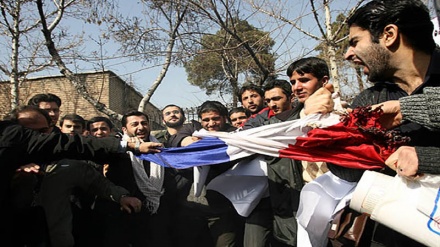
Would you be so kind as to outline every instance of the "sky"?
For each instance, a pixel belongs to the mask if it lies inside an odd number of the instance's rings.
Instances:
[[[214,94],[209,96],[202,90],[199,87],[193,86],[187,81],[187,76],[184,68],[173,66],[168,71],[166,76],[149,101],[160,109],[169,104],[175,104],[185,108],[197,107],[207,100],[217,100],[223,103],[232,103],[231,97],[220,98],[218,94]],[[134,84],[135,88],[144,95],[152,85],[160,71],[162,67],[153,67],[153,65],[130,61],[126,59],[117,59],[113,60],[105,61],[105,69],[110,70],[114,72],[123,79]],[[299,53],[304,52],[304,47],[302,50],[286,52],[287,47],[286,43],[296,42],[300,42],[296,39],[293,41],[288,39],[282,35],[278,34],[277,37],[271,37],[278,41],[274,51],[278,54],[282,54],[283,57],[290,56],[294,53]],[[142,6],[136,1],[121,1],[120,7],[119,11],[129,16],[131,16],[142,11]],[[75,24],[71,23],[74,29],[82,30],[86,30],[87,34],[97,40],[101,31],[93,25],[77,22]],[[105,56],[112,56],[118,48],[118,44],[107,42],[103,48]],[[254,25],[260,28],[273,29],[273,26],[266,26],[265,20],[266,16],[259,19],[254,16],[252,21],[255,21]],[[98,49],[95,44],[89,42],[86,49]],[[298,4],[295,9],[299,11],[307,8]],[[86,65],[83,70],[88,71],[94,70]],[[294,57],[288,58],[284,58],[284,60],[293,61]],[[287,76],[281,75],[279,79],[288,79]],[[290,29],[288,34],[294,36],[294,33]],[[289,0],[285,0],[287,4],[291,2]],[[280,39],[285,43],[281,44]],[[291,11],[290,14],[296,14]]]
[[[172,66],[168,71],[166,76],[151,98],[150,102],[160,109],[169,104],[175,104],[185,108],[197,107],[207,100],[217,100],[223,103],[227,103],[231,102],[231,97],[221,98],[217,95],[208,96],[205,92],[198,87],[192,86],[187,80],[187,76],[184,68],[180,67]],[[103,45],[103,56],[112,58],[104,61],[104,68],[114,72],[123,79],[132,84],[143,96],[153,84],[162,67],[156,67],[151,64],[132,61],[127,58],[115,57],[119,55],[117,51],[119,44],[109,41]],[[252,21],[253,25],[264,30],[270,30],[275,29],[273,25],[277,25],[281,27],[278,33],[272,33],[271,36],[276,42],[274,48],[274,52],[279,55],[277,67],[285,67],[292,61],[296,59],[300,56],[309,55],[310,47],[314,47],[313,42],[302,37],[298,32],[288,25],[283,26],[278,23],[269,23],[265,16],[261,16],[254,15]],[[100,49],[96,42],[90,41],[90,39],[98,40],[100,36],[105,30],[104,26],[100,27],[80,21],[70,20],[63,20],[63,25],[68,26],[71,33],[80,32],[84,32],[85,36],[88,40],[81,49],[84,54],[95,52]],[[142,5],[138,1],[128,0],[120,0],[121,2],[119,10],[127,16],[139,14],[142,9]],[[289,11],[283,12],[283,15],[293,20],[299,13],[307,13],[309,8],[306,4],[309,1],[295,1],[295,8],[289,8]],[[95,70],[100,67],[92,63],[83,63],[79,65],[77,70],[71,69],[75,72],[89,72]],[[317,33],[312,21],[305,20],[301,25],[308,27],[309,31]],[[339,0],[335,1],[341,5],[353,5],[354,0]],[[44,76],[53,75],[58,75],[57,70],[43,72]],[[291,4],[290,0],[279,0],[287,4]],[[289,79],[285,76],[281,75],[280,79]],[[435,38],[440,39],[440,34]],[[274,0],[268,2],[276,2]]]

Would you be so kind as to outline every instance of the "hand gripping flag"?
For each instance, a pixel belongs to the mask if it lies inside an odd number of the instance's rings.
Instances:
[[[193,136],[201,137],[201,140],[186,147],[174,148],[164,148],[160,153],[152,154],[142,154],[140,158],[168,167],[183,169],[198,166],[218,164],[241,159],[255,154],[309,161],[324,161],[350,168],[363,169],[375,169],[384,167],[384,161],[396,148],[407,140],[389,131],[385,131],[380,125],[378,120],[381,113],[380,109],[373,110],[369,107],[361,107],[348,114],[341,116],[335,113],[310,115],[305,118],[268,125],[233,133],[217,132],[195,132]]]

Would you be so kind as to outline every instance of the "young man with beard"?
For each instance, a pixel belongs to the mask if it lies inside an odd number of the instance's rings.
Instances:
[[[299,199],[299,192],[303,186],[301,175],[301,164],[291,159],[283,159],[266,157],[269,189],[269,197],[263,198],[252,212],[246,219],[244,238],[244,247],[259,247],[272,246],[277,247],[294,246],[296,242],[295,236],[296,232],[296,227],[294,215]],[[257,127],[270,124],[274,122],[279,122],[289,120],[294,115],[298,115],[299,111],[292,109],[291,98],[292,100],[292,86],[288,81],[282,80],[269,80],[264,86],[264,97],[269,110],[269,114],[273,116],[269,119],[264,119],[260,118],[262,122],[254,122],[253,127]],[[251,128],[246,123],[244,129]],[[278,120],[277,116],[284,116]]]
[[[202,189],[200,196],[194,194],[195,189],[193,168],[189,169],[178,170],[177,176],[180,176],[181,180],[178,185],[178,215],[176,221],[178,246],[192,246],[196,247],[221,246],[241,246],[241,227],[240,218],[228,199],[216,191]],[[217,101],[205,101],[198,109],[198,115],[201,122],[194,122],[184,125],[176,135],[171,144],[175,147],[186,146],[199,140],[191,135],[197,130],[230,132],[237,129],[227,123],[228,112],[225,106]],[[215,177],[224,172],[235,164],[233,161],[228,163],[210,166],[207,176],[205,184],[207,184]]]
[[[362,92],[354,99],[352,107],[371,105],[412,95],[421,94],[426,87],[440,87],[440,53],[432,37],[433,27],[428,9],[422,1],[418,0],[385,1],[373,0],[358,9],[348,20],[350,45],[345,55],[346,59],[364,67],[363,71],[375,85]],[[332,212],[338,202],[322,192],[318,201],[314,195],[319,214],[314,214],[310,218],[306,217],[304,222],[309,222],[309,226],[305,225],[306,229],[310,226],[309,234],[311,240],[318,240],[317,243],[325,243],[328,230]],[[425,146],[438,147],[439,131],[432,131],[414,122],[406,121],[396,128],[403,135],[411,138],[409,146]],[[348,184],[347,189],[354,188],[365,170],[359,169],[351,169],[328,164],[333,183],[326,183],[326,187],[333,187],[337,190],[341,190],[341,183]],[[377,225],[372,241],[387,246],[420,246],[416,242],[382,225]],[[308,108],[314,108],[316,112],[326,112],[326,109],[319,109],[319,106],[312,104]],[[312,191],[313,184],[308,184],[302,191]],[[392,175],[397,173],[388,169],[387,173]],[[397,164],[396,170],[404,169]],[[310,208],[310,204],[304,204],[305,208]],[[307,201],[305,193],[303,201]],[[303,193],[301,197],[301,205],[303,198]],[[321,208],[325,205],[326,209]]]
[[[245,85],[240,89],[238,93],[238,97],[243,107],[249,111],[252,115],[257,114],[264,108],[264,92],[260,87],[253,85]]]
[[[134,196],[141,200],[143,204],[140,212],[133,216],[126,214],[112,204],[101,201],[96,205],[96,209],[100,211],[103,215],[105,219],[103,223],[104,236],[102,246],[134,246],[158,246],[163,247],[170,246],[174,246],[171,242],[171,221],[173,211],[170,207],[174,206],[174,196],[173,191],[175,187],[174,179],[167,168],[162,167],[154,163],[142,160],[136,156],[139,152],[135,148],[135,152],[128,152],[110,162],[106,176],[117,185],[124,187]],[[144,142],[158,142],[154,137],[150,135],[150,126],[148,116],[144,113],[137,111],[132,111],[125,114],[121,121],[123,134],[123,140],[135,140],[139,145]]]
[[[238,94],[238,97],[243,107],[248,110],[251,114],[249,118],[245,121],[243,125],[242,125],[244,129],[256,127],[261,125],[265,121],[272,117],[274,115],[267,106],[265,108],[264,94],[264,90],[260,87],[250,84],[252,85],[246,85],[241,88]]]
[[[157,140],[164,144],[165,147],[169,147],[172,140],[180,129],[182,128],[183,124],[186,120],[184,112],[182,108],[178,106],[173,104],[169,104],[163,108],[162,112],[163,122],[167,128],[166,130],[157,131],[153,134]]]
[[[319,168],[315,169],[312,173],[307,167],[304,170],[308,171],[307,176],[303,174],[303,162],[295,160],[282,158],[267,158],[269,186],[269,198],[263,198],[251,214],[246,221],[245,236],[244,247],[284,246],[296,246],[297,227],[295,218],[295,214],[298,208],[300,191],[304,183],[303,180],[309,181],[311,177],[316,177],[324,171],[318,172]],[[292,120],[299,119],[304,106],[305,100],[329,82],[329,70],[325,61],[321,59],[313,57],[309,57],[295,61],[288,67],[287,72],[290,82],[282,80],[275,80],[269,81],[264,85],[266,103],[275,116],[265,121],[260,125],[265,125]],[[297,97],[298,102],[293,108],[291,103],[293,95]]]

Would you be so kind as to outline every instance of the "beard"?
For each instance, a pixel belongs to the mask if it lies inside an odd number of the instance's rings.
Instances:
[[[177,122],[165,122],[165,125],[170,128],[173,128],[178,127],[182,125],[183,125],[184,121],[184,118],[180,118]]]
[[[389,63],[390,55],[386,49],[379,44],[373,43],[371,46],[361,57],[364,64],[368,65],[368,80],[372,82],[384,81],[390,78],[390,72],[393,70]]]

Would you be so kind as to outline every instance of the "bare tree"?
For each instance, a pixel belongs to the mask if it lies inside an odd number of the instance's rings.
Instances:
[[[42,0],[36,0],[36,4],[38,9],[43,35],[44,35],[45,43],[51,57],[58,67],[60,71],[75,87],[78,93],[90,103],[98,110],[104,113],[110,117],[116,119],[120,119],[123,117],[121,115],[113,111],[100,102],[89,94],[87,89],[83,82],[67,67],[59,53],[54,42],[52,37],[52,33],[59,23],[65,12],[66,5],[64,0],[60,0],[56,6],[58,15],[49,25],[47,22],[47,16],[44,11],[44,6]]]
[[[183,53],[175,50],[184,35],[183,31],[183,25],[189,25],[188,7],[185,1],[149,0],[143,0],[142,3],[145,9],[143,17],[137,16],[131,18],[117,13],[106,18],[105,22],[109,24],[109,35],[121,44],[120,52],[125,56],[129,57],[133,60],[153,64],[162,68],[140,103],[138,109],[140,111],[144,111],[144,109],[156,90],[162,82],[172,64],[178,64]]]
[[[341,21],[338,27],[333,26],[331,4],[335,1],[323,0],[321,5],[316,6],[317,1],[309,0],[309,4],[308,7],[302,7],[296,6],[302,11],[298,13],[298,16],[288,18],[282,15],[282,9],[290,9],[290,7],[285,5],[279,6],[278,7],[268,4],[267,1],[248,0],[251,6],[258,11],[289,25],[300,32],[299,34],[316,41],[319,44],[325,44],[326,54],[327,55],[326,60],[328,61],[332,78],[332,82],[335,88],[335,91],[340,91],[340,69],[337,61],[344,58],[337,56],[338,44],[347,37],[339,38],[348,17],[352,14],[354,10],[362,4],[365,0],[357,0],[351,8],[345,12],[345,19]],[[313,52],[313,48],[309,48],[309,52],[306,54]],[[307,21],[301,21],[307,17]],[[313,21],[313,26],[309,23]]]
[[[40,22],[39,16],[35,14],[35,6],[31,0],[18,0],[10,1],[0,0],[0,8],[1,12],[0,25],[0,29],[4,35],[1,39],[2,45],[6,47],[3,51],[5,55],[9,49],[9,57],[2,57],[0,63],[0,70],[8,79],[10,83],[10,107],[13,108],[19,104],[19,89],[22,81],[26,79],[27,75],[44,70],[53,65],[52,60],[43,54],[44,42],[38,34],[38,29]],[[54,18],[55,27],[61,19],[62,15],[60,11],[57,10],[46,13],[45,18]],[[75,47],[77,43],[71,39],[72,42],[68,42],[64,45],[59,47],[61,51]],[[69,0],[62,3],[63,7],[66,8],[74,4],[75,0]],[[64,32],[57,33],[57,38],[63,39],[68,35]],[[56,0],[54,4],[59,4]]]

